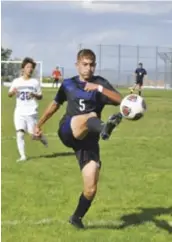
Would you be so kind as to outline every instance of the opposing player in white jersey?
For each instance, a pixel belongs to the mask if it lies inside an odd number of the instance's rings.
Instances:
[[[36,64],[33,59],[27,57],[23,61],[21,66],[22,70],[22,76],[13,80],[12,84],[9,90],[8,95],[10,97],[16,95],[16,105],[14,113],[14,123],[16,131],[16,135],[18,151],[19,151],[20,157],[17,161],[24,161],[26,160],[25,149],[25,145],[24,136],[25,132],[31,134],[33,139],[35,139],[33,135],[34,131],[34,127],[37,122],[38,106],[37,100],[41,100],[42,98],[42,94],[40,84],[38,80],[34,78],[32,78],[32,74],[36,66]],[[38,139],[46,146],[48,145],[47,141],[44,135],[43,135]]]

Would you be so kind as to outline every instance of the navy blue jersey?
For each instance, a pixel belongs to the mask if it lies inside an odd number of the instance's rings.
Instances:
[[[135,70],[136,76],[136,81],[143,81],[144,76],[148,74],[147,73],[145,69],[143,68],[138,68]]]
[[[67,104],[66,115],[71,117],[76,115],[89,113],[92,112],[96,112],[99,117],[100,115],[102,110],[106,104],[108,104],[117,105],[113,102],[107,97],[101,93],[96,90],[94,91],[85,91],[84,88],[86,84],[86,82],[80,81],[78,76],[73,77],[68,79],[64,79],[64,80],[61,86],[54,99],[55,102],[59,104],[63,104],[67,100]],[[92,80],[91,81],[92,83],[101,85],[106,88],[113,91],[117,92],[107,80],[99,76],[93,76]]]

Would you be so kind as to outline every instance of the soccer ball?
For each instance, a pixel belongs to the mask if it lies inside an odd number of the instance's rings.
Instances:
[[[146,110],[146,104],[143,98],[143,97],[140,96],[136,94],[131,94],[125,97],[124,97],[120,105],[120,111],[123,117],[130,120],[138,120],[143,117],[144,113]]]

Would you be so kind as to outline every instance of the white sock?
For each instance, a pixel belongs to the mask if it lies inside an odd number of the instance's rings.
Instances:
[[[25,145],[24,136],[24,132],[20,131],[18,131],[16,135],[17,137],[17,145],[19,153],[21,157],[25,157]]]

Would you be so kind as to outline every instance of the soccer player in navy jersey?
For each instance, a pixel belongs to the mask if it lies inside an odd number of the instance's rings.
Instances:
[[[101,164],[99,149],[99,136],[104,140],[109,138],[112,132],[121,121],[123,116],[120,113],[111,115],[106,123],[101,121],[101,113],[105,105],[119,105],[122,99],[121,94],[115,90],[107,80],[100,76],[96,76],[94,75],[96,64],[96,57],[93,51],[89,49],[83,49],[78,52],[76,67],[79,75],[68,79],[64,79],[64,80],[54,99],[45,111],[43,115],[38,122],[35,128],[35,135],[40,136],[42,126],[60,107],[67,100],[67,105],[66,112],[59,125],[58,134],[61,140],[64,145],[73,149],[75,153],[82,173],[84,188],[80,196],[78,204],[72,216],[70,217],[69,222],[76,227],[80,228],[84,228],[82,221],[82,219],[88,210],[95,196],[97,190],[97,186]]]
[[[136,68],[135,73],[135,83],[133,87],[131,88],[130,89],[130,93],[133,93],[136,87],[138,86],[138,94],[141,96],[142,89],[144,77],[147,75],[147,71],[143,68],[143,64],[141,63],[139,63],[138,66],[138,68]]]

